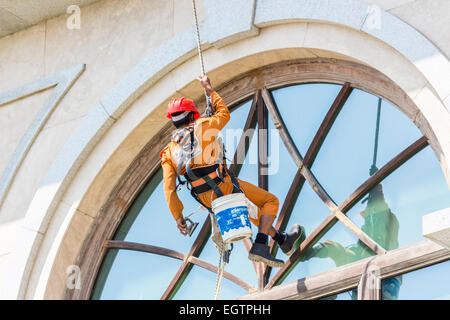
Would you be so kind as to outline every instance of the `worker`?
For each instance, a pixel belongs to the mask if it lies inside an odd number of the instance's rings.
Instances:
[[[230,112],[219,94],[213,89],[207,75],[196,78],[211,98],[216,114],[202,119],[193,101],[184,97],[175,99],[169,103],[167,116],[176,128],[172,135],[172,139],[160,154],[163,171],[164,192],[168,206],[175,220],[181,234],[186,235],[188,231],[186,222],[183,216],[183,205],[176,192],[177,182],[181,182],[180,175],[184,175],[191,185],[192,189],[191,193],[205,208],[211,208],[211,203],[220,193],[224,195],[233,193],[237,190],[242,191],[249,200],[255,204],[258,209],[257,216],[249,217],[251,222],[258,227],[258,233],[249,253],[249,260],[256,262],[262,262],[271,267],[281,267],[285,261],[273,257],[268,247],[268,236],[273,238],[285,254],[290,255],[296,248],[295,244],[302,236],[302,227],[296,223],[288,233],[275,229],[272,225],[278,212],[279,202],[276,196],[248,182],[235,178],[233,174],[227,171],[226,165],[222,165],[222,148],[218,142],[217,136],[230,119]]]

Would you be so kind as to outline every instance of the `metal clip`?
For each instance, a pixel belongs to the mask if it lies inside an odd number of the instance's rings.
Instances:
[[[191,219],[187,218],[186,217],[185,221],[187,225],[187,228],[189,236],[191,237],[195,230],[199,224],[198,222],[193,222]]]
[[[226,250],[223,255],[223,259],[224,263],[228,264],[229,263],[229,259],[231,254],[231,252],[233,249],[233,243],[230,244],[230,249]]]

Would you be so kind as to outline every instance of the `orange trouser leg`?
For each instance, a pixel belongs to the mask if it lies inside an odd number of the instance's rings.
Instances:
[[[279,205],[279,201],[277,197],[269,192],[250,183],[239,179],[237,179],[239,183],[240,188],[244,193],[246,197],[258,207],[258,219],[249,218],[250,220],[255,226],[259,226],[259,220],[261,215],[269,215],[276,216],[278,211]],[[217,198],[216,194],[211,190],[198,195],[199,199],[205,206],[210,207],[213,200]],[[233,185],[229,176],[227,176],[223,182],[218,186],[224,195],[231,194],[233,189]]]

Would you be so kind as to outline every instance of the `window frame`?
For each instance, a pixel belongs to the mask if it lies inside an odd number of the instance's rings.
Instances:
[[[362,290],[361,285],[374,279],[366,276],[363,271],[374,259],[382,264],[391,261],[392,265],[385,266],[386,271],[393,268],[395,274],[400,274],[427,263],[427,257],[441,261],[450,258],[450,253],[444,253],[432,243],[427,241],[387,252],[366,235],[345,216],[345,212],[374,186],[381,181],[411,157],[428,145],[428,138],[434,140],[432,132],[418,140],[400,153],[361,185],[340,205],[335,204],[309,170],[329,130],[353,88],[364,90],[388,101],[399,107],[411,120],[411,114],[416,114],[417,108],[408,96],[388,78],[372,68],[351,62],[332,59],[307,59],[280,63],[255,70],[230,81],[217,90],[230,107],[254,97],[244,130],[254,127],[256,123],[267,124],[268,115],[272,117],[283,141],[299,168],[281,208],[276,224],[277,228],[285,226],[290,215],[288,208],[297,191],[307,181],[332,212],[307,238],[269,282],[270,268],[261,268],[256,264],[253,264],[259,280],[257,289],[250,287],[242,280],[229,274],[224,276],[244,287],[254,296],[261,294],[278,299],[285,298],[307,299],[318,298],[354,288],[359,285],[362,298],[377,298],[379,294]],[[81,290],[66,290],[65,299],[89,299],[102,261],[109,248],[131,249],[168,255],[164,248],[157,249],[135,244],[115,241],[111,240],[122,219],[137,196],[160,167],[159,151],[169,142],[172,125],[168,122],[161,131],[153,137],[131,164],[114,189],[99,213],[95,226],[85,241],[77,261],[82,270],[92,270],[84,276]],[[304,158],[300,154],[281,121],[276,105],[271,96],[270,90],[291,85],[314,82],[339,84],[343,86],[317,132]],[[377,252],[376,256],[352,263],[332,270],[295,281],[316,281],[315,285],[308,285],[307,293],[298,289],[294,296],[276,292],[288,292],[293,283],[277,285],[283,277],[295,263],[303,251],[316,240],[337,221],[341,221],[348,228],[363,242]],[[183,263],[161,298],[170,299],[180,286],[194,264],[215,272],[213,268],[198,257],[210,235],[211,224],[207,216],[188,254],[178,253],[173,258],[183,259]],[[334,282],[327,280],[324,288],[321,278],[327,279],[332,274],[338,274],[342,277]],[[261,188],[268,188],[267,177],[259,176],[258,183]],[[200,97],[196,102],[201,111],[205,106]],[[393,275],[391,271],[382,272],[381,277],[386,278]],[[233,164],[230,169],[238,172],[240,167]],[[273,253],[276,249],[273,239],[270,244]],[[245,143],[240,141],[237,148],[245,148]],[[248,238],[244,245],[249,249],[251,244]],[[405,255],[404,259],[398,257],[398,252]],[[255,290],[266,290],[258,294]],[[258,148],[264,147],[258,142]]]

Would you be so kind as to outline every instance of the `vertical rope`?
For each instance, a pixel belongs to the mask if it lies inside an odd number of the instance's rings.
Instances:
[[[202,76],[205,76],[205,70],[203,57],[203,53],[201,48],[201,44],[199,26],[196,5],[195,0],[192,0],[193,13],[194,17],[195,29],[196,33],[197,47],[200,64],[201,72]],[[228,245],[222,242],[219,246],[219,255],[220,255],[217,273],[216,287],[214,295],[214,300],[217,300],[218,295],[223,275],[225,264],[223,260],[224,253],[227,249]],[[213,115],[213,111],[211,107],[210,97],[208,95],[205,88],[204,92],[206,101],[206,115],[209,117]]]
[[[224,254],[226,250],[227,252],[228,247],[229,246],[224,243],[222,241],[222,243],[219,247],[220,256],[218,266],[217,273],[216,286],[214,296],[214,300],[217,300],[219,291],[221,285],[221,281],[222,281],[225,264],[225,262],[223,260]]]
[[[203,76],[205,75],[205,70],[203,57],[203,53],[201,48],[201,44],[199,26],[197,12],[195,0],[192,0],[193,13],[194,17],[195,29],[196,33],[197,47],[200,64],[202,77]],[[211,107],[210,98],[207,93],[205,89],[204,91],[206,102],[206,115],[209,117],[213,115],[212,109]]]
[[[375,135],[374,150],[373,161],[372,165],[370,169],[370,175],[373,175],[378,169],[376,166],[377,156],[378,150],[379,130],[380,124],[381,106],[382,100],[380,97],[378,101],[377,115],[376,128]]]

